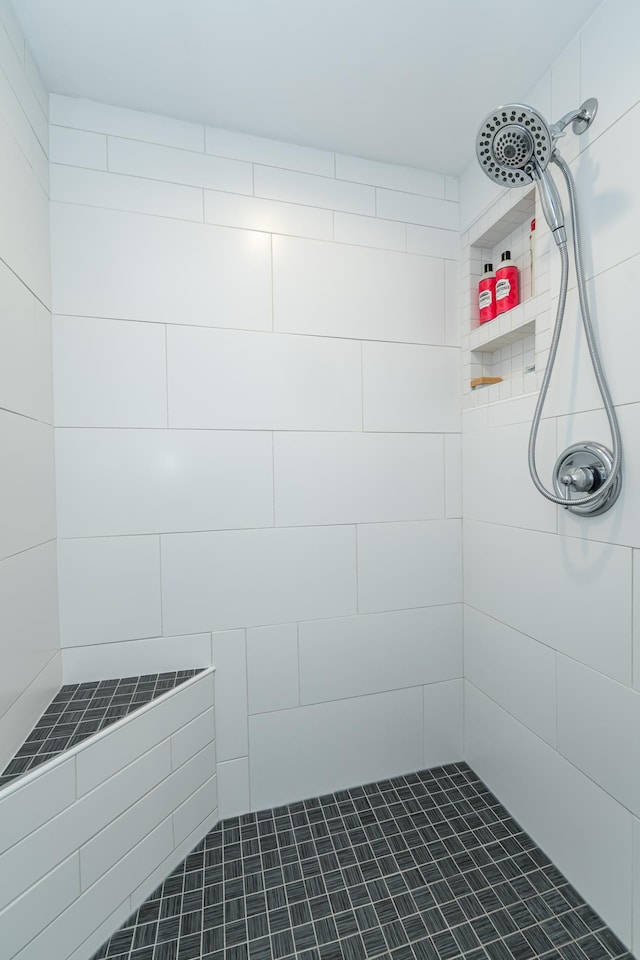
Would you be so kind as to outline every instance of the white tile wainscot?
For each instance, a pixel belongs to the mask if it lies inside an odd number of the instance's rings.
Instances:
[[[4,788],[0,794],[0,936],[7,957],[24,960],[46,957],[87,959],[217,822],[217,811],[213,668],[207,669]]]

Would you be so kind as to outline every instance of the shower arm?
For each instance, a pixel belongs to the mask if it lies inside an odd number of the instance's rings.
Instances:
[[[558,121],[550,125],[549,129],[554,141],[565,135],[564,132],[569,123],[573,123],[573,131],[576,135],[580,135],[587,130],[594,118],[597,108],[597,100],[594,98],[589,98],[578,108],[568,112]]]

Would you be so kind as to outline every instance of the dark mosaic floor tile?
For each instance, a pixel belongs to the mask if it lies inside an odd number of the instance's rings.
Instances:
[[[632,960],[621,943],[465,764],[455,764],[231,819],[217,825],[92,960],[358,960],[589,960]],[[61,722],[95,709],[86,687],[75,689],[72,699],[55,704]],[[99,690],[103,707],[113,703],[114,695],[132,697],[131,686],[118,695],[112,684]],[[39,728],[53,733],[56,722]]]

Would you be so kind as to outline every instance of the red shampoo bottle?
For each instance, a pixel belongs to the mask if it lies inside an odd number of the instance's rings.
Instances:
[[[479,284],[479,315],[481,324],[486,322],[495,318],[496,314],[496,301],[495,297],[496,283],[496,275],[493,270],[493,264],[487,263],[484,267],[484,273]]]
[[[499,315],[515,307],[519,302],[518,275],[518,270],[515,264],[510,258],[510,251],[504,251],[501,256],[501,263],[496,272],[496,312]]]

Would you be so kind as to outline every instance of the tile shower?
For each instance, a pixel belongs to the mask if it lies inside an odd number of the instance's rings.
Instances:
[[[2,86],[3,208],[19,211],[0,225],[0,284],[8,309],[1,325],[0,430],[10,466],[1,480],[7,514],[0,563],[2,653],[16,670],[0,680],[5,711],[0,717],[3,770],[61,685],[216,666],[216,828],[168,881],[158,876],[135,908],[141,926],[176,917],[178,898],[225,883],[202,909],[238,899],[233,881],[254,877],[261,829],[277,843],[283,882],[251,929],[270,933],[247,939],[249,958],[281,954],[310,923],[319,955],[369,956],[468,956],[505,960],[559,952],[565,960],[619,956],[619,940],[639,952],[640,814],[638,628],[631,615],[639,594],[640,517],[630,481],[612,515],[585,523],[544,504],[528,486],[525,449],[533,395],[483,398],[460,414],[461,312],[469,290],[460,237],[504,202],[471,166],[460,180],[46,94],[5,3],[0,54],[9,82]],[[628,477],[636,475],[639,398],[633,353],[639,194],[628,144],[640,138],[635,47],[640,14],[630,0],[608,0],[528,95],[529,101],[554,118],[588,95],[598,95],[602,113],[573,164],[586,200],[583,213],[602,349],[626,443]],[[436,903],[457,945],[426,924],[432,907],[411,892],[447,881],[461,849],[433,859],[445,878],[411,887],[404,856],[389,875],[349,871],[375,840],[377,823],[386,840],[428,828],[413,807],[416,792],[442,810],[441,783],[485,800],[506,833],[468,851],[482,861],[505,843],[505,856],[457,870],[494,924],[495,941],[465,939],[474,920],[456,900]],[[571,311],[541,438],[543,464],[571,442],[603,429]],[[132,928],[118,889],[68,958],[86,960],[112,935],[108,955],[148,960],[151,929]],[[317,857],[336,855],[340,865],[303,898],[332,917],[353,913],[335,940],[318,943],[317,916],[300,925],[287,892]],[[483,869],[526,905],[534,921],[513,931],[503,912],[515,906],[473,887]],[[191,916],[153,957],[195,955]],[[0,924],[11,930],[24,905],[24,894],[0,908]],[[387,921],[388,900],[405,894],[418,910]],[[399,923],[407,942],[381,944],[375,929]],[[521,362],[512,349],[492,358],[506,375]],[[455,835],[443,838],[392,842],[415,852]],[[288,910],[286,928],[274,929],[268,911]],[[614,217],[598,199],[623,193]],[[211,933],[212,956],[226,947]]]

